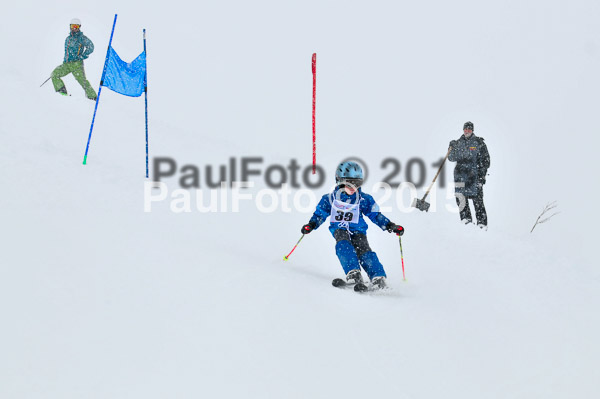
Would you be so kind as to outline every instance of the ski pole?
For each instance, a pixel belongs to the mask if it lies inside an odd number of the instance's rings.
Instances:
[[[313,154],[312,175],[316,174],[316,133],[315,124],[316,90],[316,53],[313,53],[312,58],[312,63],[313,85],[312,111],[312,131],[313,137],[312,135],[313,145]]]
[[[403,255],[403,251],[402,247],[401,236],[397,236],[399,237],[399,242],[401,255],[402,267],[403,276],[403,280],[406,281],[405,274],[404,262]]]
[[[289,257],[294,251],[305,235],[303,234],[294,247],[287,256],[284,256],[283,260],[286,261],[290,258]]]
[[[41,88],[47,81],[48,83],[48,79],[49,81],[52,77],[49,77],[49,78],[43,82],[40,86]]]

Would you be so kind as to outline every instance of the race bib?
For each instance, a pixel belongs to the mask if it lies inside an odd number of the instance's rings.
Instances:
[[[332,202],[330,222],[335,223],[358,223],[360,214],[359,204],[351,204],[340,201],[336,199]]]

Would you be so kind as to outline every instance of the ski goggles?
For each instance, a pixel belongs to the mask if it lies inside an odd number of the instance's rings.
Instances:
[[[342,188],[347,186],[351,188],[355,188],[358,189],[363,183],[363,179],[357,178],[348,178],[346,179],[340,180],[338,184]]]
[[[79,29],[81,25],[75,24],[70,24],[70,29]]]

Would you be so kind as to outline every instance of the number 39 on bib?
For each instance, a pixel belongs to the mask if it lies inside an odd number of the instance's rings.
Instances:
[[[359,204],[349,204],[335,199],[332,204],[330,221],[333,223],[338,223],[342,222],[349,223],[358,223],[360,214],[359,208]]]

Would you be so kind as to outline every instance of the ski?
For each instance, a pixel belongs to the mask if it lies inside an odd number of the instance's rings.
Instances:
[[[354,291],[357,292],[365,292],[369,291],[370,287],[363,283],[359,283],[354,286]]]
[[[370,293],[380,291],[387,291],[392,289],[388,286],[382,287],[377,284],[365,283],[360,283],[356,284],[354,283],[350,283],[345,280],[341,278],[334,278],[331,283],[334,287],[344,289],[348,289],[352,288],[355,292],[362,293]]]
[[[340,288],[351,288],[355,286],[355,284],[353,283],[349,283],[345,280],[341,278],[337,278],[332,281],[332,285],[335,287]]]
[[[380,285],[376,284],[371,284],[359,283],[355,285],[354,286],[354,290],[355,292],[364,293],[369,293],[381,291],[387,291],[391,289],[390,287],[386,285],[387,286],[381,287]]]
[[[352,289],[356,292],[361,293],[370,293],[378,291],[385,291],[391,289],[388,287],[382,288],[378,285],[374,284],[366,284],[363,282],[357,284],[353,283],[349,283],[345,280],[341,278],[337,278],[332,281],[332,286],[342,289]]]

